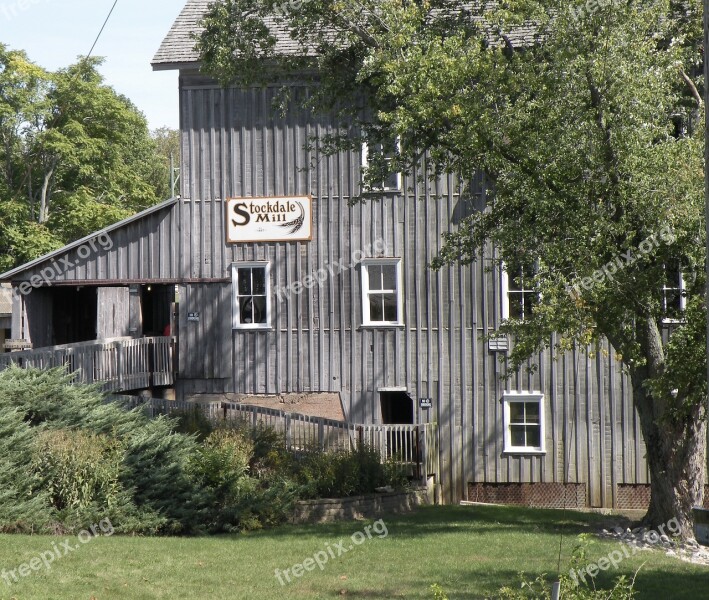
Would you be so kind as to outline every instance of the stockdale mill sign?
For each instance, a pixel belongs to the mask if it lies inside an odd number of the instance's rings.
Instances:
[[[292,197],[243,198],[229,198],[226,203],[226,221],[227,243],[254,242],[283,242],[308,241],[312,239],[312,196],[294,196]]]

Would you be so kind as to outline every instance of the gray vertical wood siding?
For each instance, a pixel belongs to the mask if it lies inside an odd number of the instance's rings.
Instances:
[[[247,394],[311,391],[340,391],[349,420],[379,422],[379,388],[405,387],[414,399],[432,396],[435,408],[429,416],[416,409],[417,419],[432,418],[440,423],[442,482],[451,500],[465,496],[465,482],[587,482],[589,502],[595,506],[612,506],[615,483],[647,483],[648,477],[636,414],[632,408],[628,382],[607,346],[577,350],[555,360],[547,352],[537,357],[538,373],[520,373],[505,383],[501,378],[505,365],[488,348],[486,336],[496,330],[501,320],[500,280],[484,257],[474,264],[433,271],[427,267],[443,245],[443,233],[452,230],[465,209],[457,182],[450,176],[423,186],[405,177],[406,195],[391,195],[350,207],[349,200],[358,193],[360,155],[352,152],[326,156],[308,141],[332,132],[332,124],[308,114],[300,106],[307,89],[295,86],[284,118],[272,108],[277,88],[221,90],[200,76],[183,74],[181,81],[183,140],[183,196],[188,200],[181,238],[193,249],[193,277],[216,278],[228,276],[230,264],[255,260],[272,261],[272,285],[284,287],[342,258],[349,263],[353,253],[383,238],[387,247],[386,256],[402,258],[404,273],[404,328],[378,329],[361,327],[361,270],[354,268],[328,278],[323,286],[274,304],[274,329],[267,332],[228,332],[231,313],[229,286],[186,290],[181,315],[200,306],[212,306],[214,316],[203,323],[181,323],[196,348],[214,348],[192,365],[193,384],[186,384],[185,391],[209,391],[217,378],[228,391]],[[221,198],[237,196],[314,195],[315,238],[311,243],[223,245]],[[503,390],[539,390],[545,394],[546,454],[542,456],[503,455],[502,398]],[[486,184],[483,177],[468,192],[474,205],[480,207]]]

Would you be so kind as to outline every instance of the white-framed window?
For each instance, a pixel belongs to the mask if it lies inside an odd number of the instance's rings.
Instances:
[[[400,191],[402,187],[402,180],[401,173],[395,172],[389,172],[385,178],[380,183],[374,184],[370,183],[366,185],[362,182],[363,192],[391,192]],[[370,166],[374,153],[381,156],[384,151],[383,160],[388,165],[392,162],[391,154],[382,149],[382,145],[378,145],[371,150],[367,143],[363,143],[361,155],[362,159],[361,163],[362,173],[365,173]]]
[[[270,270],[270,263],[265,261],[236,263],[232,265],[233,315],[233,329],[264,329],[270,327],[271,317]]]
[[[536,261],[531,263],[503,264],[501,270],[501,285],[502,319],[528,320],[532,313],[532,307],[538,302],[539,296],[533,285],[534,276],[537,266]]]
[[[683,274],[678,262],[674,264],[667,264],[663,266],[664,274],[664,280],[661,292],[662,311],[663,321],[667,323],[679,322],[683,320],[683,314],[686,308],[686,288]]]
[[[401,260],[393,258],[385,258],[381,259],[366,259],[362,261],[361,270],[363,301],[363,325],[370,326],[387,326],[403,324],[403,296],[402,291],[403,285]]]
[[[504,392],[503,397],[504,445],[504,453],[539,454],[545,453],[545,443],[544,395],[539,392]]]

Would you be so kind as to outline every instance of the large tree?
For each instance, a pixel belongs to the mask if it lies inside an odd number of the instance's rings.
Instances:
[[[495,193],[487,211],[471,215],[449,239],[437,263],[479,260],[493,245],[499,265],[536,263],[532,282],[539,295],[530,317],[504,325],[516,340],[510,357],[514,369],[548,346],[561,353],[575,344],[585,348],[607,337],[631,378],[652,478],[651,503],[645,520],[655,526],[677,517],[687,538],[692,535],[691,508],[702,500],[706,441],[706,389],[702,130],[700,81],[694,81],[701,61],[701,13],[697,2],[626,0],[570,5],[565,1],[510,0],[498,3],[467,3],[456,0],[312,0],[284,4],[270,0],[223,0],[212,5],[198,44],[207,70],[225,83],[251,84],[291,72],[316,73],[318,91],[308,100],[319,109],[339,112],[348,129],[339,145],[360,144],[362,136],[371,145],[399,139],[396,160],[378,165],[400,171],[425,159],[430,177],[443,170],[459,173],[464,181],[479,169],[495,181]],[[678,268],[682,270],[686,299],[683,314],[669,314],[669,272]],[[273,33],[275,22],[301,46],[299,56],[279,56]],[[669,343],[662,340],[668,317],[676,317]],[[371,181],[381,180],[382,172],[370,172]]]
[[[52,73],[31,62],[24,52],[9,49],[0,45],[0,270],[16,265],[115,222],[166,197],[170,171],[163,167],[157,142],[151,139],[145,118],[130,101],[105,84],[99,72],[100,59],[82,59],[76,64]]]

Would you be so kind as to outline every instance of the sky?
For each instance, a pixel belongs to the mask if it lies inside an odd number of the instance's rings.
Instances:
[[[118,0],[116,7],[92,55],[106,58],[100,70],[107,84],[130,99],[145,114],[151,129],[167,126],[178,129],[178,77],[176,71],[152,71],[150,63],[162,40],[187,0]],[[25,50],[32,61],[49,70],[56,70],[74,63],[79,55],[87,54],[115,0],[0,0],[0,42],[14,49]]]

